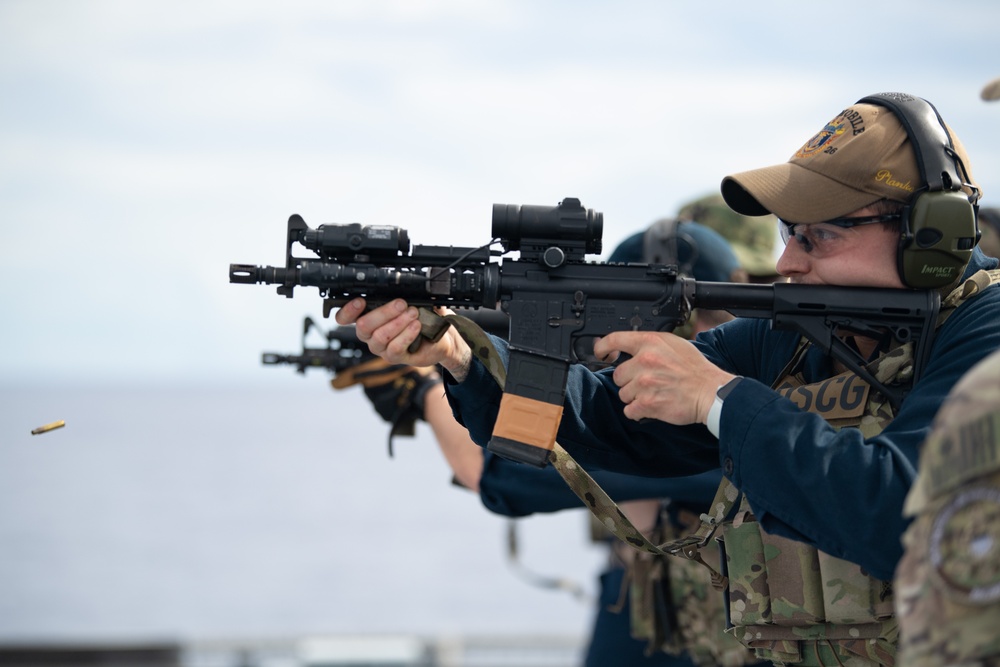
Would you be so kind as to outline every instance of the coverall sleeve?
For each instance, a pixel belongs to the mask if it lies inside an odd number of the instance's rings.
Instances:
[[[554,467],[538,468],[506,459],[487,451],[484,458],[484,467],[480,482],[480,495],[483,505],[494,513],[515,517],[584,507],[583,501],[573,492]],[[673,478],[653,478],[591,469],[591,475],[604,491],[616,502],[644,499],[670,499],[707,510],[721,480],[721,473],[716,470],[689,477]]]

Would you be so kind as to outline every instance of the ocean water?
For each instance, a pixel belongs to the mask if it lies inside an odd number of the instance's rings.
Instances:
[[[23,641],[252,638],[316,634],[401,633],[429,636],[502,635],[586,636],[592,613],[591,601],[529,583],[518,571],[565,578],[592,594],[604,551],[587,540],[587,517],[582,510],[519,520],[520,565],[512,568],[507,551],[507,519],[486,512],[475,495],[455,486],[426,424],[420,424],[416,438],[396,438],[394,458],[387,457],[387,429],[357,389],[333,392],[324,378],[295,376],[271,384],[234,386],[0,387],[0,641]],[[66,427],[33,437],[30,430],[62,418]]]

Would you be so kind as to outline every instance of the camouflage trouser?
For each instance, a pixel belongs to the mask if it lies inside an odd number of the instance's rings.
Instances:
[[[757,661],[752,652],[725,630],[726,618],[723,596],[712,584],[711,573],[701,563],[682,557],[635,552],[627,568],[630,587],[632,634],[634,638],[646,640],[650,650],[660,650],[674,656],[686,653],[695,664],[701,667],[738,667]],[[702,552],[710,552],[707,557],[719,559],[717,547],[711,545]],[[663,541],[676,536],[665,534],[662,530],[657,537]]]
[[[894,664],[898,634],[890,584],[864,575],[859,566],[818,551],[806,544],[765,533],[753,520],[724,525],[724,544],[728,577],[728,606],[733,636],[755,651],[758,657],[775,663],[826,667],[840,665],[870,666]]]
[[[711,585],[711,577],[702,564],[684,558],[673,557],[670,561],[670,579],[673,598],[678,610],[680,637],[693,661],[700,666],[717,665],[724,667],[736,667],[757,661],[755,655],[730,634],[725,632],[726,612],[723,595]],[[703,558],[712,551],[718,560],[718,550],[716,545],[712,544],[702,549]]]

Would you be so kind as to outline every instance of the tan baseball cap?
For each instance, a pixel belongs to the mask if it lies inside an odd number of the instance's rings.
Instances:
[[[855,104],[842,111],[802,146],[786,163],[730,175],[723,179],[721,191],[728,205],[738,212],[747,215],[763,215],[771,213],[788,222],[814,223],[846,215],[882,199],[905,203],[924,185],[913,149],[903,126],[888,108],[870,104]],[[954,147],[971,178],[970,162],[962,144],[949,128]],[[964,191],[971,196],[973,191],[966,187]]]

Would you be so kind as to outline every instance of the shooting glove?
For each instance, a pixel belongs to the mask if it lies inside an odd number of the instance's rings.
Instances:
[[[392,365],[378,357],[338,373],[331,382],[334,389],[341,389],[358,384],[362,385],[366,395],[379,415],[391,425],[389,437],[389,455],[393,456],[392,439],[395,435],[414,436],[416,419],[424,419],[424,401],[427,391],[441,382],[441,377],[434,368],[421,368],[405,365]]]

